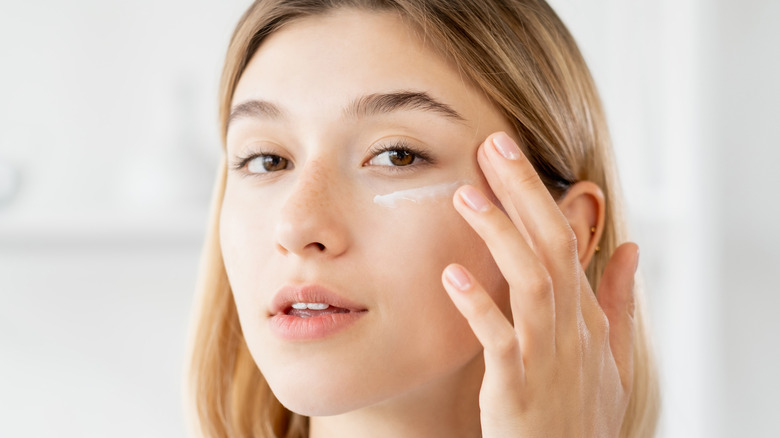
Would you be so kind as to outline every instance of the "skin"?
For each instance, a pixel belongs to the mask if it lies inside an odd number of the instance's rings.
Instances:
[[[237,85],[233,106],[258,98],[278,106],[283,114],[276,118],[255,114],[230,121],[226,151],[232,167],[228,175],[220,224],[223,257],[249,350],[278,399],[291,410],[311,417],[311,436],[466,437],[487,436],[611,436],[618,431],[630,392],[631,292],[637,253],[633,244],[619,248],[605,274],[602,311],[581,270],[592,255],[603,226],[604,198],[596,184],[580,182],[556,204],[518,148],[509,160],[496,151],[493,138],[512,149],[511,128],[500,112],[395,15],[341,9],[327,15],[301,19],[270,35],[252,59]],[[268,331],[268,310],[275,291],[287,284],[319,284],[369,310],[348,329],[315,341],[285,341]],[[418,108],[354,118],[341,110],[360,95],[400,91],[422,91],[461,114],[463,121]],[[389,208],[373,203],[374,195],[462,180],[471,181],[454,195]],[[394,168],[386,155],[373,155],[372,148],[401,139],[433,158]],[[258,174],[235,165],[248,155],[260,152],[287,160],[287,167]]]

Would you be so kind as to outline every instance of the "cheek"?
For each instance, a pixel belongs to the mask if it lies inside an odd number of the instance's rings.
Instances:
[[[387,284],[425,281],[423,284],[429,284],[432,278],[438,284],[441,271],[451,259],[455,250],[466,243],[463,239],[467,225],[459,216],[450,203],[448,198],[418,203],[407,202],[397,207],[375,206],[371,220],[367,222],[367,228],[358,232],[365,237],[356,243],[363,247],[358,250],[373,255],[377,262],[376,266]]]
[[[449,263],[458,263],[466,266],[491,294],[500,300],[506,293],[507,287],[487,248],[481,239],[453,208],[450,197],[440,200],[418,204],[408,204],[392,209],[380,209],[382,214],[375,226],[377,230],[393,230],[375,234],[365,249],[375,248],[370,253],[375,261],[371,275],[377,284],[387,285],[387,292],[380,299],[387,311],[390,326],[402,328],[406,332],[413,332],[423,356],[435,356],[430,353],[438,350],[441,357],[450,357],[454,354],[471,354],[475,348],[479,348],[466,321],[451,301],[441,282],[442,271]]]
[[[408,203],[396,208],[376,208],[378,214],[369,229],[362,230],[360,235],[373,236],[370,241],[366,241],[364,250],[375,254],[376,266],[383,275],[383,280],[389,284],[419,284],[409,290],[425,290],[427,286],[433,285],[445,295],[436,293],[434,299],[450,301],[441,284],[441,273],[449,263],[459,263],[468,268],[491,295],[501,299],[501,293],[506,290],[506,285],[485,243],[452,206],[451,196],[418,204]],[[423,295],[417,299],[426,299]]]
[[[257,303],[247,301],[260,299],[259,294],[254,293],[267,277],[268,259],[273,248],[271,219],[256,203],[246,202],[239,196],[227,191],[224,199],[220,216],[220,245],[224,265],[239,312],[248,307],[257,308]]]

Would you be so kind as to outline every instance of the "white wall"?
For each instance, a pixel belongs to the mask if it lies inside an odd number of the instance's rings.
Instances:
[[[184,436],[179,400],[181,360],[206,208],[219,143],[216,130],[216,84],[229,33],[249,0],[222,2],[170,0],[126,3],[73,0],[71,2],[0,2],[0,358],[0,436]],[[591,66],[606,105],[627,199],[633,233],[642,248],[642,266],[664,388],[664,409],[659,437],[773,436],[780,353],[773,338],[780,330],[778,289],[772,276],[780,263],[776,164],[780,159],[776,129],[780,113],[779,2],[768,0],[627,2],[623,0],[551,0],[571,29]]]
[[[249,2],[244,0],[226,2],[181,0],[118,2],[78,1],[0,2],[0,275],[0,437],[185,437],[181,407],[181,374],[187,325],[208,202],[219,150],[216,117],[216,90],[222,59],[233,26]]]
[[[780,350],[777,338],[780,333],[780,285],[777,274],[780,263],[780,196],[777,191],[780,186],[780,138],[778,132],[780,117],[780,27],[780,1],[720,2],[714,9],[705,34],[708,42],[704,81],[706,92],[702,104],[706,120],[704,135],[705,143],[718,158],[717,171],[708,182],[708,189],[717,195],[717,215],[719,223],[716,240],[720,262],[713,274],[717,281],[721,310],[713,336],[721,341],[722,353],[718,359],[724,371],[723,380],[712,383],[723,387],[720,409],[724,436],[770,437],[780,434],[776,415],[780,407],[777,396],[780,392]]]
[[[24,245],[2,245],[0,252],[0,301],[0,437],[184,437],[180,392],[181,372],[188,315],[199,249],[197,243],[165,243],[140,245],[112,242],[106,244],[52,245],[47,243]]]

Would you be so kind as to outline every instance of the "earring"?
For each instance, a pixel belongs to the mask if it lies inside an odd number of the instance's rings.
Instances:
[[[590,228],[590,230],[591,234],[595,234],[596,230],[596,226]],[[595,248],[595,252],[599,252],[600,251],[600,247],[597,245]]]

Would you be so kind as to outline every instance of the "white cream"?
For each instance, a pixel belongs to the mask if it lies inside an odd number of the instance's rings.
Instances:
[[[417,203],[433,198],[437,198],[445,196],[451,197],[457,188],[469,182],[463,181],[458,181],[456,182],[426,186],[417,188],[398,191],[383,195],[376,195],[373,199],[375,203],[383,206],[392,208],[397,207],[401,201],[407,201]]]

